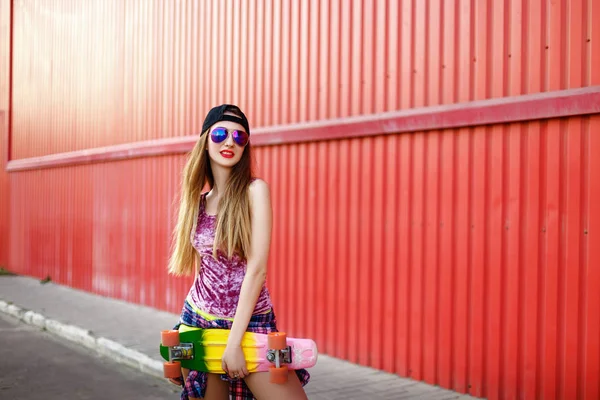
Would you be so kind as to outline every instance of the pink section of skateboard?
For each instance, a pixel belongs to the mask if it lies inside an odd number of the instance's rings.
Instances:
[[[286,365],[290,369],[300,369],[313,367],[316,364],[318,356],[318,352],[316,344],[313,340],[309,339],[289,338],[288,336],[287,341],[287,345],[291,347],[292,359],[292,363]],[[265,361],[261,362],[258,368],[258,371],[268,371],[274,364],[266,360],[268,349],[268,339],[267,335],[257,335],[258,354],[260,359]]]

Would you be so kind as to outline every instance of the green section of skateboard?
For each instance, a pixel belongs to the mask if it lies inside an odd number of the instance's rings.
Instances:
[[[208,366],[204,360],[205,356],[205,347],[203,346],[204,330],[200,329],[195,331],[180,332],[180,343],[193,343],[193,359],[189,360],[178,360],[183,368],[199,371],[210,372]],[[161,344],[160,347],[160,354],[165,360],[169,361],[169,349]]]

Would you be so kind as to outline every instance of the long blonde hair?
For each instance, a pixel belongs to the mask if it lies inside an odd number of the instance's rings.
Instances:
[[[191,232],[195,230],[202,190],[207,184],[211,189],[214,184],[214,178],[210,164],[210,158],[207,151],[208,131],[204,131],[190,153],[183,171],[181,186],[181,196],[177,222],[173,231],[172,240],[172,252],[169,261],[168,272],[174,275],[188,275],[194,273],[195,257],[196,252],[191,242]],[[213,246],[213,257],[217,258],[217,251],[221,249],[229,259],[235,254],[245,259],[250,252],[251,230],[251,213],[248,189],[252,179],[252,168],[251,146],[249,142],[245,147],[241,159],[232,169],[229,177],[220,199],[218,206],[215,240]]]

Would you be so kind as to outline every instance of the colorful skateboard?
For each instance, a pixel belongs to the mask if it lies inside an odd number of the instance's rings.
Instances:
[[[223,329],[198,329],[188,331],[166,330],[161,332],[161,340],[160,351],[161,355],[166,361],[163,366],[165,378],[178,378],[181,374],[181,368],[220,374],[224,373],[221,362],[230,331]],[[286,383],[288,375],[288,369],[300,369],[312,367],[316,364],[318,354],[316,344],[313,340],[308,339],[288,338],[284,332],[275,332],[268,334],[245,332],[242,342],[242,347],[246,360],[249,373],[270,371],[270,381],[274,383]]]

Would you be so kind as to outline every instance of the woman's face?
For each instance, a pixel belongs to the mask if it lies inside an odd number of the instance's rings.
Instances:
[[[245,146],[242,146],[234,141],[234,131],[246,132],[243,126],[237,123],[230,121],[219,121],[210,128],[207,140],[208,151],[211,161],[225,168],[231,168],[239,162],[244,151]],[[226,135],[225,139],[219,143],[215,143],[213,136],[216,130],[220,135],[214,135],[217,136],[221,136]]]

